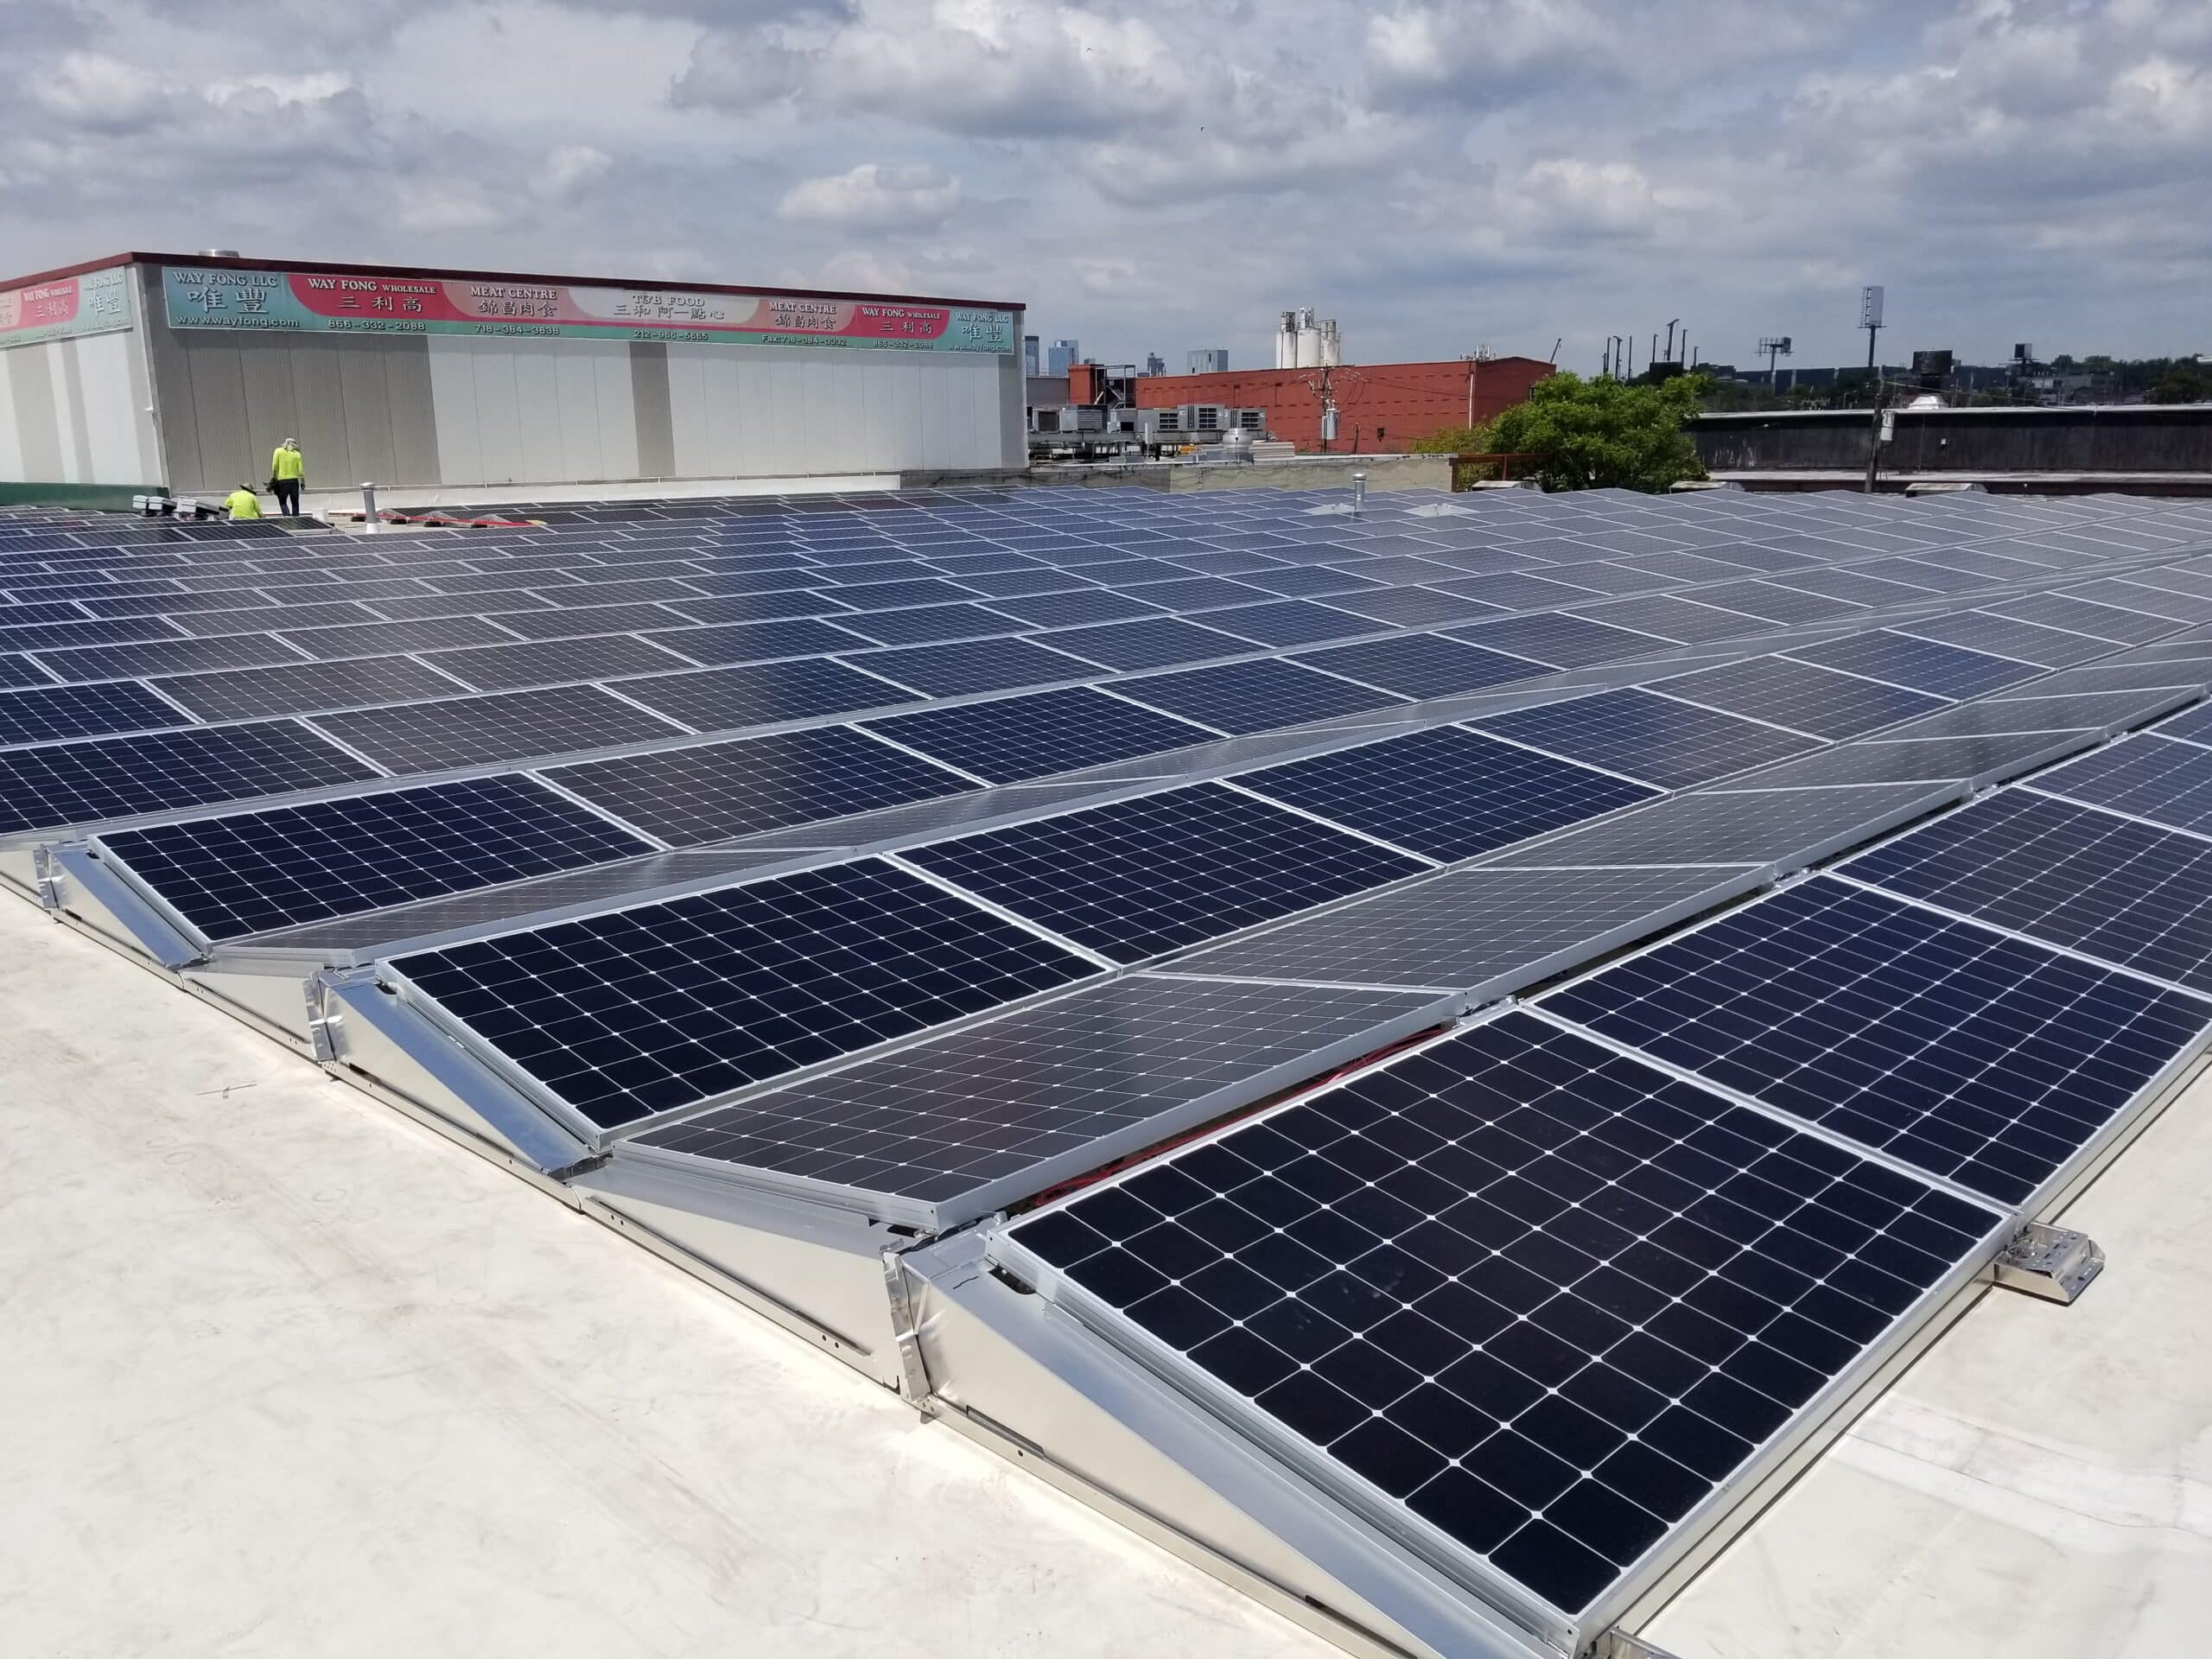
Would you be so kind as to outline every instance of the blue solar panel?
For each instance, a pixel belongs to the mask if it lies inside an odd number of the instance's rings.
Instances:
[[[1852,737],[1945,708],[1943,699],[1865,678],[1800,664],[1782,657],[1760,657],[1667,680],[1656,687],[1666,694],[1833,740]]]
[[[1212,739],[1213,733],[1088,688],[1075,688],[945,708],[868,722],[872,728],[912,747],[995,783],[1015,782],[1182,748]]]
[[[1549,671],[1544,664],[1429,633],[1413,633],[1300,654],[1297,662],[1417,699],[1444,697],[1542,676]]]
[[[1163,618],[1052,632],[1039,637],[1038,642],[1084,658],[1104,667],[1124,671],[1169,666],[1249,654],[1254,651],[1249,642],[1180,618]]]
[[[1524,1014],[1514,1012],[1018,1220],[993,1243],[1001,1262],[1227,1412],[1263,1416],[1304,1466],[1371,1512],[1474,1555],[1563,1612],[1590,1606],[1929,1293],[1995,1249],[1995,1215]]]
[[[2199,831],[2212,830],[2212,749],[2146,733],[2095,751],[2036,778],[2033,786],[2040,791],[2124,811],[2175,828]]]
[[[721,743],[693,746],[550,769],[545,774],[556,783],[675,846],[691,845],[823,820],[974,789],[971,780],[845,727],[817,727]]]
[[[1232,664],[1116,682],[1117,693],[1160,709],[1230,733],[1248,734],[1400,704],[1404,699],[1278,659]]]
[[[375,769],[292,722],[280,721],[73,742],[0,753],[0,831],[53,827],[303,790],[376,777]]]
[[[1240,775],[1237,782],[1256,791],[1445,862],[1466,858],[1658,797],[1662,791],[1458,728],[1446,727]]]
[[[1090,663],[1020,639],[1001,639],[950,645],[912,646],[870,653],[850,659],[874,672],[931,696],[950,696],[1094,677],[1097,671]],[[900,700],[878,697],[878,702]]]
[[[2026,664],[1942,643],[1876,630],[1790,652],[1789,655],[1802,661],[1850,672],[1920,691],[1952,698],[1975,697],[2035,677],[2040,671]]]
[[[649,853],[653,846],[527,778],[489,778],[106,834],[101,844],[212,941],[373,910]]]
[[[137,683],[118,683],[83,685],[48,685],[39,689],[0,692],[0,745],[13,745],[193,724],[193,717]]]
[[[1202,784],[914,849],[905,855],[925,869],[1121,963],[1136,962],[1388,883],[1428,868],[1422,862],[1214,784]]]
[[[1208,625],[1262,645],[1284,646],[1382,632],[1386,624],[1306,600],[1286,600],[1276,603],[1246,606],[1207,613]]]
[[[2126,1112],[2140,1090],[2195,1043],[2212,1017],[2212,1004],[1825,876],[1783,891],[1543,999],[1548,1010],[2007,1204],[2025,1202]]]
[[[612,682],[612,689],[637,702],[669,715],[699,731],[730,730],[896,704],[914,700],[912,693],[834,659],[803,658]]]
[[[610,1128],[1069,983],[1096,972],[1090,962],[880,861],[866,860],[404,957],[391,964],[396,973],[592,1124]]]
[[[1846,868],[1852,877],[2189,988],[2212,992],[2212,840],[2139,823],[2108,811],[2023,791],[2007,791],[1985,798],[1862,855]]]
[[[1811,738],[1630,688],[1510,712],[1478,721],[1481,728],[1519,742],[1671,788],[1687,787],[1783,759],[1815,746]]]

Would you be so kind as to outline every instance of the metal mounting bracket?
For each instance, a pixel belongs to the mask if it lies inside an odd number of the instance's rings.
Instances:
[[[1994,1264],[1996,1284],[2065,1305],[2070,1304],[2104,1268],[2105,1256],[2101,1248],[2082,1232],[2031,1222],[2024,1226]]]
[[[1675,1659],[1669,1652],[1646,1640],[1615,1626],[1600,1634],[1589,1649],[1589,1659]]]
[[[902,1393],[911,1404],[928,1416],[934,1389],[920,1348],[911,1290],[899,1250],[891,1248],[882,1253],[885,1280],[903,1379]]]

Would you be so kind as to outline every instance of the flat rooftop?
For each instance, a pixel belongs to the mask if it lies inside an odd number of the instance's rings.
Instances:
[[[69,1585],[60,1554],[133,1563],[130,1584],[54,1616],[140,1621],[105,1647],[286,1645],[319,1649],[556,1624],[546,1643],[921,1651],[1293,1648],[1281,1618],[1357,1654],[1538,1659],[1628,1631],[1683,1652],[1954,1650],[2051,1536],[2110,1568],[2062,1580],[2016,1649],[2199,1562],[2190,1453],[2207,1408],[2179,1242],[2197,1230],[2212,985],[2212,512],[2188,501],[1390,493],[1357,506],[1331,489],[1173,496],[1125,488],[503,504],[497,527],[377,534],[0,511],[0,880],[22,902],[0,921],[16,1195],[0,1216],[34,1362],[17,1368],[31,1585]],[[2111,1262],[2075,1306],[1989,1288],[2058,1219],[2089,1226]]]
[[[372,1655],[677,1656],[740,1649],[817,1658],[1201,1652],[1224,1659],[1323,1658],[1338,1650],[945,1429],[730,1301],[26,906],[0,906],[9,1164],[0,1178],[0,1271],[11,1351],[0,1386],[16,1433],[0,1454],[0,1610],[20,1652]],[[1647,1630],[1685,1659],[1940,1659],[1999,1649],[2022,1659],[2189,1652],[2212,1613],[2212,1504],[2197,1452],[2212,1430],[2212,1298],[2195,1255],[2212,1212],[2212,1085],[2198,1084],[2063,1216],[2104,1244],[2112,1266],[2071,1308],[1992,1291]]]

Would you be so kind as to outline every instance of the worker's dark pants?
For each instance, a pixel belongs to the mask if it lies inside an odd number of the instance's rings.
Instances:
[[[297,516],[300,511],[301,481],[295,480],[278,480],[273,481],[273,488],[278,501],[280,512],[287,516]]]

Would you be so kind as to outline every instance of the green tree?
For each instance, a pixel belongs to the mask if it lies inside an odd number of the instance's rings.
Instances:
[[[1608,487],[1662,493],[1677,481],[1707,475],[1683,426],[1712,389],[1706,376],[1683,374],[1655,387],[1559,372],[1537,381],[1529,399],[1471,432],[1440,433],[1423,446],[1461,452],[1531,454],[1534,462],[1514,469],[1516,477],[1534,475],[1548,491]]]
[[[2145,401],[2154,404],[2172,404],[2212,402],[2212,376],[2190,365],[2177,363],[2145,392]]]

